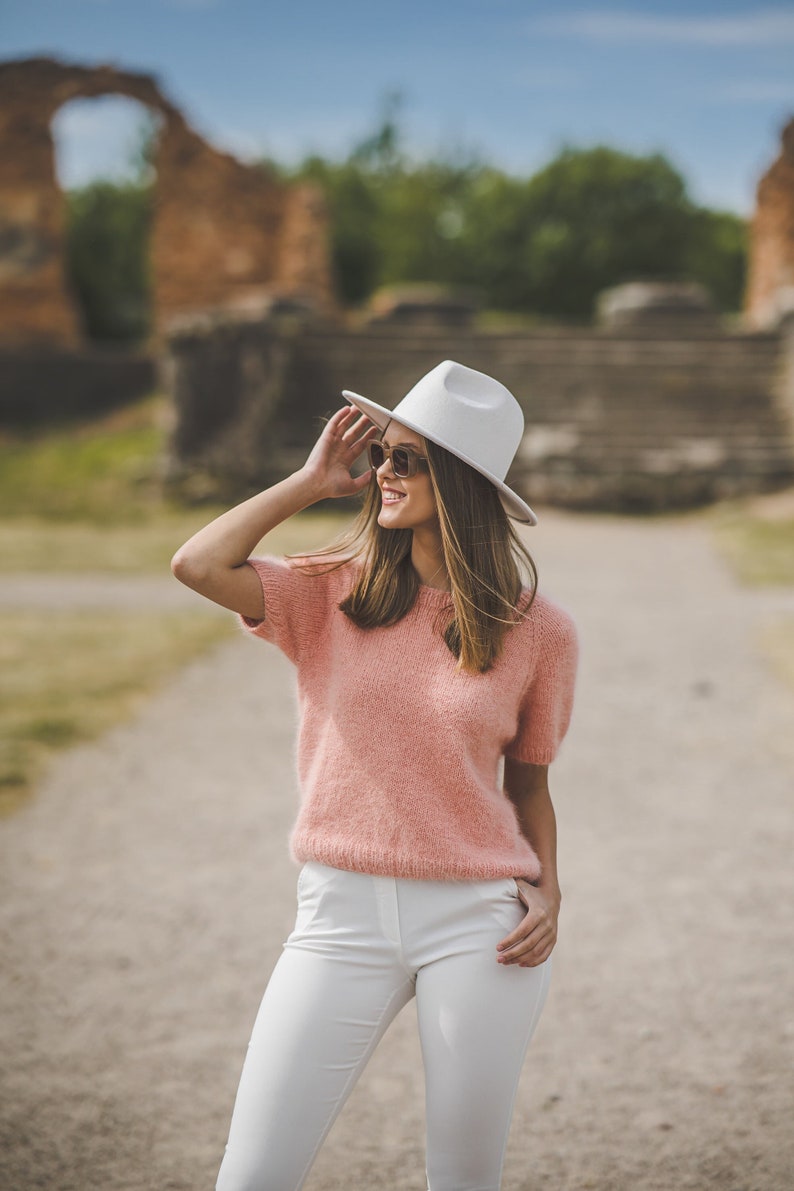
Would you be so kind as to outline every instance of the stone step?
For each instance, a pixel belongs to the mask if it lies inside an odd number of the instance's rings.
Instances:
[[[671,466],[704,472],[719,471],[732,463],[741,465],[742,473],[762,474],[771,472],[794,475],[794,461],[789,457],[771,457],[764,455],[738,457],[729,452],[708,462],[696,455],[680,451],[674,445],[641,451],[605,453],[572,452],[564,456],[551,455],[517,464],[512,470],[513,474],[534,474],[540,471],[586,470],[612,472],[656,470],[658,461],[669,460]]]
[[[667,380],[634,378],[629,380],[619,375],[581,378],[577,381],[558,385],[528,383],[525,392],[518,397],[524,405],[581,401],[586,400],[602,402],[605,407],[616,409],[622,404],[628,404],[632,408],[652,407],[662,401],[677,408],[689,408],[696,402],[700,406],[707,406],[709,402],[718,408],[728,405],[738,405],[749,409],[754,402],[761,407],[769,404],[770,387],[763,387],[757,383],[737,383],[734,376],[718,380],[700,381],[690,376]]]
[[[652,345],[670,342],[699,345],[705,342],[746,342],[760,345],[777,343],[778,333],[719,327],[708,334],[688,337],[670,330],[661,335],[608,330],[588,325],[576,326],[554,325],[502,330],[481,327],[425,326],[418,324],[371,325],[367,327],[353,328],[328,323],[304,328],[301,333],[303,342],[317,342],[404,343],[455,341],[460,345],[462,340],[497,344],[500,352],[509,343],[544,342],[554,343],[571,342],[628,345]]]
[[[720,411],[684,410],[673,413],[660,407],[642,408],[634,407],[617,411],[610,409],[595,412],[586,410],[576,417],[577,411],[571,410],[568,417],[563,410],[549,408],[526,411],[526,425],[528,430],[533,427],[562,425],[567,428],[575,426],[588,435],[651,434],[663,433],[680,437],[710,435],[741,435],[766,438],[779,436],[786,441],[792,437],[781,418],[775,416],[773,411],[761,409],[752,410],[752,419],[743,411],[732,410],[724,414]]]
[[[669,358],[687,360],[709,359],[717,351],[727,356],[762,359],[774,357],[778,350],[778,340],[773,340],[760,344],[751,339],[732,337],[697,343],[672,340],[663,342],[645,343],[591,339],[567,340],[540,340],[531,338],[500,343],[489,337],[466,335],[432,340],[411,338],[405,341],[377,341],[330,336],[325,340],[312,337],[303,344],[306,351],[316,350],[322,358],[397,359],[407,360],[424,355],[442,357],[445,350],[454,350],[455,354],[475,354],[501,361],[523,360],[528,357],[540,359],[576,358],[623,361]]]
[[[777,353],[769,352],[758,354],[740,350],[729,351],[716,344],[712,350],[694,355],[670,351],[658,354],[634,354],[620,356],[595,352],[578,352],[567,346],[544,353],[524,346],[513,358],[507,353],[496,358],[471,348],[461,362],[502,377],[510,376],[514,384],[529,373],[538,377],[580,372],[582,368],[596,368],[610,373],[617,372],[645,374],[657,372],[723,376],[738,370],[741,375],[752,376],[759,371],[772,375],[778,367]],[[459,351],[454,344],[440,346],[432,352],[411,350],[367,352],[357,348],[353,351],[330,348],[323,363],[325,368],[360,378],[374,373],[378,377],[385,372],[411,377],[421,375],[442,358],[458,359]]]
[[[677,509],[683,510],[717,501],[778,490],[790,482],[789,477],[754,477],[715,475],[650,476],[641,474],[613,476],[580,474],[566,477],[538,477],[535,483],[517,490],[531,503],[591,511],[597,510],[622,514],[662,513]]]
[[[792,451],[778,444],[758,443],[727,443],[714,438],[663,439],[650,437],[643,439],[630,439],[596,442],[585,441],[577,443],[526,443],[519,460],[528,464],[545,459],[578,459],[587,455],[589,459],[629,459],[633,456],[656,450],[675,450],[695,456],[717,457],[721,460],[733,459],[748,463],[752,460],[785,461],[792,459]]]
[[[767,363],[736,360],[702,361],[675,365],[671,363],[635,362],[622,364],[582,363],[573,359],[545,362],[526,360],[513,370],[502,361],[496,366],[477,360],[481,370],[490,369],[522,400],[545,388],[555,392],[564,387],[579,389],[594,387],[602,391],[635,389],[640,392],[656,389],[690,389],[694,384],[717,388],[729,394],[745,390],[766,392],[775,381],[780,369],[776,360]],[[399,397],[438,357],[432,357],[410,370],[404,360],[392,362],[385,360],[374,361],[369,369],[362,360],[336,366],[330,361],[324,366],[323,377],[331,388],[394,390]]]
[[[505,360],[495,361],[483,360],[472,354],[463,362],[495,375],[520,397],[540,385],[558,386],[567,383],[581,384],[588,382],[652,385],[667,384],[719,383],[733,389],[748,385],[761,390],[767,389],[779,372],[778,359],[754,360],[728,357],[695,361],[653,360],[623,362],[568,359],[534,359],[526,357],[512,367]],[[360,357],[353,361],[327,361],[323,369],[325,376],[338,378],[343,387],[374,385],[380,388],[384,380],[396,385],[401,393],[444,356],[436,355],[424,358],[413,367],[404,359],[374,359],[370,365]]]
[[[199,414],[218,391],[221,415],[215,423],[205,418],[203,450],[212,464],[220,430],[232,475],[245,475],[255,455],[275,473],[302,465],[321,418],[339,406],[341,389],[352,389],[391,409],[422,374],[444,358],[456,359],[499,378],[515,393],[524,408],[527,430],[511,472],[513,482],[531,498],[616,510],[664,509],[794,482],[794,431],[773,396],[782,378],[778,336],[718,334],[678,338],[571,328],[543,329],[524,334],[413,328],[394,328],[354,332],[333,328],[301,330],[293,340],[262,327],[222,342],[215,340],[183,363]]]

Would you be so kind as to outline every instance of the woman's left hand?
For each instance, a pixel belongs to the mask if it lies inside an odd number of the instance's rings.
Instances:
[[[498,962],[506,965],[513,964],[524,967],[538,966],[548,958],[557,940],[557,927],[560,904],[560,898],[519,878],[516,882],[521,899],[527,910],[526,915],[518,926],[497,945]]]

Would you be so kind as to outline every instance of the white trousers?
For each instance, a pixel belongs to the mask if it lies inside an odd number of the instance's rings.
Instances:
[[[467,882],[423,881],[370,876],[309,862],[300,870],[297,919],[265,991],[248,1048],[216,1191],[296,1191],[303,1186],[320,1146],[380,1038],[401,1008],[415,995],[426,1088],[427,1173],[428,1191],[498,1191],[519,1075],[526,1049],[546,999],[551,961],[534,968],[497,964],[496,944],[519,923],[525,911],[513,878]]]

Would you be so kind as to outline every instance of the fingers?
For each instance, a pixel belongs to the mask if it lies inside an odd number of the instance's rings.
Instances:
[[[531,941],[533,944],[554,928],[554,922],[550,915],[541,910],[534,909],[527,912],[518,926],[497,945],[497,951],[503,955],[514,950],[518,945]]]
[[[343,432],[348,430],[356,419],[356,430],[360,424],[366,423],[368,427],[374,425],[370,420],[353,405],[348,405],[337,410],[329,420],[332,423],[336,421]]]
[[[497,960],[500,965],[509,966],[533,967],[543,963],[551,953],[556,942],[556,935],[550,932],[535,941],[523,941],[507,951],[499,953]]]
[[[497,945],[497,962],[505,965],[516,964],[529,967],[536,966],[547,959],[556,942],[557,933],[555,923],[544,914],[538,921],[528,914],[519,926]]]
[[[349,405],[338,410],[333,414],[328,423],[343,441],[348,448],[353,449],[363,450],[368,440],[379,433],[379,428],[365,415],[360,413],[355,406]]]

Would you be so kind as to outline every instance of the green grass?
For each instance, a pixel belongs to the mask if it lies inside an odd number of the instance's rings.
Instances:
[[[164,495],[161,479],[169,410],[166,398],[156,395],[94,422],[0,437],[0,573],[40,572],[55,576],[67,572],[157,573],[172,583],[169,564],[175,549],[222,510],[218,507],[183,508]],[[0,612],[0,668],[4,676],[0,702],[0,811],[19,807],[58,750],[95,737],[129,716],[146,696],[179,667],[234,630],[234,620],[201,612],[177,615],[154,610],[95,613],[75,611],[40,613],[22,609]],[[296,552],[327,543],[351,515],[306,510],[269,534],[261,549],[274,553]]]
[[[794,587],[794,489],[773,494],[720,505],[709,514],[718,548],[741,583],[756,587]],[[759,646],[774,670],[788,687],[794,690],[794,618],[784,617],[765,627],[759,638]]]
[[[95,421],[0,438],[0,572],[37,571],[109,571],[117,573],[168,572],[170,557],[186,539],[223,510],[222,506],[183,507],[163,493],[162,474],[168,434],[169,408],[166,397],[156,395]],[[268,535],[266,549],[277,554],[307,549],[327,543],[350,518],[349,512],[306,510]]]
[[[0,699],[0,814],[18,807],[57,750],[95,737],[128,717],[174,670],[211,645],[234,633],[234,620],[204,613],[57,612],[46,615],[22,610],[0,612],[0,668],[4,675]]]
[[[167,432],[167,407],[164,397],[155,395],[94,421],[53,429],[34,430],[27,434],[5,435],[0,440],[0,505],[4,517],[39,517],[55,523],[79,520],[100,524],[138,523],[169,507],[162,494],[161,467]]]

